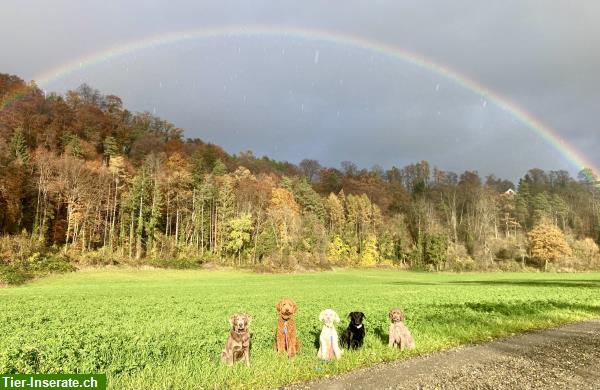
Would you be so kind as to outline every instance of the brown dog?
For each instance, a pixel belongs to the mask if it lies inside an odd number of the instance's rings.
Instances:
[[[225,348],[222,353],[221,360],[222,363],[232,365],[237,361],[244,360],[248,367],[250,364],[250,339],[249,324],[252,318],[248,314],[238,313],[231,316],[229,320],[232,329],[226,343]]]
[[[293,358],[298,352],[300,348],[300,343],[297,337],[296,325],[293,317],[296,313],[298,309],[297,305],[291,298],[283,298],[275,307],[278,313],[278,317],[276,333],[275,348],[276,352],[287,352],[289,358]]]
[[[414,341],[410,332],[403,322],[405,318],[403,313],[401,309],[397,308],[392,308],[389,313],[389,317],[391,322],[389,329],[389,347],[399,347],[401,351],[406,348],[410,349],[414,349],[415,345]]]

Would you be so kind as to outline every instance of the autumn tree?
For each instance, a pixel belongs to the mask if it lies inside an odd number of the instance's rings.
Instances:
[[[598,256],[590,236],[600,244],[600,189],[596,173],[587,167],[574,180],[567,171],[529,170],[519,181],[516,195],[504,192],[513,184],[489,174],[483,181],[476,170],[459,175],[421,161],[401,167],[364,169],[346,160],[339,169],[321,166],[316,160],[304,159],[297,165],[263,156],[259,158],[249,151],[230,156],[222,147],[196,139],[184,139],[182,130],[168,121],[146,112],[138,113],[128,111],[118,96],[103,94],[87,84],[61,95],[43,92],[33,83],[27,83],[15,76],[0,74],[0,234],[8,235],[25,232],[36,245],[47,245],[49,253],[58,247],[74,256],[91,251],[101,251],[103,255],[90,257],[122,261],[128,257],[141,263],[149,258],[167,263],[174,258],[225,262],[237,258],[237,264],[256,263],[277,254],[281,260],[287,256],[310,261],[326,259],[335,264],[373,265],[385,259],[403,264],[441,266],[444,236],[454,247],[465,248],[475,262],[492,261],[501,241],[510,257],[524,259],[524,238],[529,231],[531,255],[546,264],[565,255],[566,249],[556,256],[542,244],[541,226],[556,226],[573,236],[574,254],[590,267]]]
[[[229,232],[226,247],[230,252],[238,255],[238,264],[241,265],[241,254],[244,247],[250,242],[252,227],[252,219],[250,214],[245,213],[236,218],[234,218],[229,221]]]
[[[571,255],[572,254],[571,249],[568,244],[562,231],[554,225],[545,220],[535,226],[528,234],[531,256],[537,260],[544,264],[544,270],[547,270],[547,266],[549,262],[554,262]]]
[[[333,193],[330,193],[325,202],[325,207],[327,211],[327,215],[328,227],[331,232],[339,236],[341,236],[346,222],[344,206],[342,202],[338,196]]]
[[[284,253],[290,250],[296,239],[299,227],[300,207],[296,202],[292,193],[283,188],[275,188],[272,192],[270,203],[268,209],[268,213],[276,233],[277,245],[280,252],[280,259]]]

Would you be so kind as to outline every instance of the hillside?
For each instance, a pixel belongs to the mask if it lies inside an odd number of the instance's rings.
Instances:
[[[206,262],[265,268],[327,267],[331,265],[372,266],[382,264],[431,269],[512,269],[549,263],[551,267],[574,269],[597,268],[600,233],[600,198],[588,171],[573,179],[568,172],[530,169],[517,185],[491,175],[482,179],[475,169],[460,174],[448,172],[422,161],[403,167],[361,169],[351,162],[343,162],[340,169],[321,166],[318,161],[305,159],[299,165],[254,156],[250,151],[231,156],[217,145],[184,137],[184,131],[168,121],[149,114],[129,112],[116,95],[104,95],[86,84],[64,95],[46,94],[15,76],[0,73],[0,235],[0,267],[21,267],[30,276],[37,272],[34,265],[39,259],[82,264],[145,263],[173,267],[193,267]],[[535,229],[556,228],[566,247],[535,251]],[[513,195],[504,193],[512,187],[518,192]]]

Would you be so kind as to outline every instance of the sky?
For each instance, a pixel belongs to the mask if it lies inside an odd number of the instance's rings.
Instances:
[[[149,111],[184,129],[186,136],[222,145],[230,154],[251,150],[254,154],[297,163],[305,158],[316,159],[324,165],[338,167],[341,161],[352,161],[363,168],[399,166],[425,159],[441,169],[459,172],[470,169],[515,181],[531,168],[564,169],[576,175],[582,164],[600,167],[600,27],[600,1],[555,0],[345,1],[119,1],[3,0],[0,16],[0,72],[17,75],[26,80],[36,80],[42,89],[62,93],[85,82],[105,94],[122,96],[125,106],[132,111]],[[163,36],[198,30],[221,30],[223,34],[142,47],[113,57],[101,55],[116,47]],[[494,95],[555,133],[577,158],[565,154],[497,100]],[[354,43],[358,40],[401,50],[404,56],[395,56]],[[442,68],[485,88],[493,97],[443,74]],[[87,58],[95,59],[70,68],[65,65]],[[433,66],[421,66],[408,58],[419,58]],[[323,32],[345,39],[323,40]],[[58,77],[52,76],[55,69],[70,69]],[[257,29],[270,30],[271,34],[252,33]]]

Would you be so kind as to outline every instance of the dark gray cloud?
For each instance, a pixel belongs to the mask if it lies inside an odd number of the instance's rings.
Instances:
[[[186,135],[221,144],[232,153],[246,150],[296,162],[305,157],[319,159],[323,164],[336,165],[343,160],[353,160],[363,167],[401,165],[423,159],[449,170],[475,169],[515,179],[532,167],[578,171],[576,166],[533,131],[485,97],[435,73],[400,60],[358,48],[289,36],[237,36],[213,38],[144,50],[87,67],[42,87],[63,92],[85,81],[106,93],[118,93],[133,110],[154,112],[186,130]],[[599,167],[600,79],[597,71],[600,67],[600,3],[592,1],[512,1],[492,2],[470,1],[304,1],[224,1],[220,2],[174,1],[54,1],[39,1],[4,2],[0,22],[3,39],[0,43],[0,70],[30,79],[71,60],[107,49],[120,43],[166,32],[227,25],[262,25],[336,31],[403,48],[456,71],[493,90],[552,129]]]

